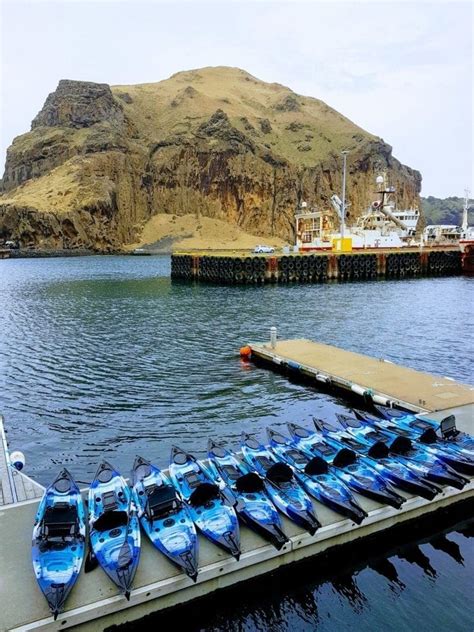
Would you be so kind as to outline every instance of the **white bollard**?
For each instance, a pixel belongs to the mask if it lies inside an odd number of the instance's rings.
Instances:
[[[270,344],[272,349],[275,349],[276,345],[277,337],[277,328],[275,327],[271,327],[270,330]]]

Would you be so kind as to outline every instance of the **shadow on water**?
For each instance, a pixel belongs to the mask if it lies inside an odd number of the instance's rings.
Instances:
[[[468,549],[465,542],[456,543],[451,539],[459,533],[470,532],[474,525],[474,520],[457,522],[465,515],[472,515],[474,504],[471,500],[430,516],[395,527],[383,533],[350,544],[321,555],[280,569],[269,574],[220,591],[218,595],[211,595],[163,612],[149,615],[138,622],[107,628],[119,632],[134,632],[150,626],[165,630],[171,626],[191,632],[205,631],[226,632],[241,630],[256,631],[322,630],[334,632],[347,629],[391,630],[406,630],[405,619],[398,617],[399,608],[403,607],[417,630],[448,629],[442,627],[442,616],[434,610],[434,620],[420,618],[418,599],[425,587],[420,582],[419,570],[434,587],[442,580],[440,587],[448,599],[448,590],[444,587],[450,568],[445,563],[450,559],[462,567],[464,555]],[[470,576],[459,578],[455,594],[456,600],[464,600],[470,592]],[[429,557],[422,549],[427,545],[432,547]],[[468,621],[469,613],[464,606],[464,619]],[[437,616],[440,627],[432,628]],[[451,596],[450,608],[457,608]],[[378,607],[381,600],[384,605],[382,610]],[[339,600],[334,601],[330,592]]]

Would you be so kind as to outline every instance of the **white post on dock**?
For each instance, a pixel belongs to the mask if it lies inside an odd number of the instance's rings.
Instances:
[[[276,345],[277,337],[277,328],[274,326],[270,328],[270,344],[272,349],[275,349]]]

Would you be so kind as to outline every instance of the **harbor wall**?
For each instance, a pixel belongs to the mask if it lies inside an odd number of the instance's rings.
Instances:
[[[301,283],[321,283],[332,281],[370,280],[380,278],[402,278],[461,274],[461,252],[456,249],[407,249],[402,252],[398,251],[335,253],[267,255],[243,255],[177,253],[173,254],[171,260],[171,275],[172,279],[196,280],[224,284]]]

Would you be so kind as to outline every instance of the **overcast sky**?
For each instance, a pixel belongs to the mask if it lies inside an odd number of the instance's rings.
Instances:
[[[61,78],[123,84],[159,81],[180,70],[212,65],[240,66],[262,80],[283,83],[299,93],[320,98],[370,132],[378,135],[393,146],[393,154],[406,164],[423,172],[423,195],[462,195],[466,185],[473,189],[473,4],[469,2],[281,2],[259,1],[181,2],[97,1],[27,2],[2,0],[1,162],[13,137],[29,130],[31,121]]]

